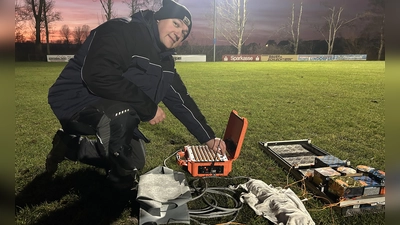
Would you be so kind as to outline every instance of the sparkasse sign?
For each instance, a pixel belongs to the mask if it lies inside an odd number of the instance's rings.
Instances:
[[[223,61],[261,61],[261,55],[223,55],[222,58]]]

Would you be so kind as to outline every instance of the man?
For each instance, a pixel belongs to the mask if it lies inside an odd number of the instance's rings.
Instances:
[[[51,174],[55,173],[59,163],[66,158],[99,167],[105,168],[108,172],[107,178],[119,189],[134,188],[135,179],[145,163],[144,141],[148,142],[145,136],[137,129],[140,122],[148,122],[153,125],[157,124],[165,119],[165,112],[157,105],[162,101],[172,113],[197,139],[200,143],[204,143],[211,149],[225,152],[226,147],[224,142],[216,136],[194,101],[187,92],[186,88],[175,68],[173,57],[174,48],[180,45],[188,36],[192,27],[191,15],[186,7],[171,0],[163,0],[163,6],[156,12],[147,10],[136,13],[129,19],[114,19],[104,23],[92,31],[76,55],[68,63],[56,81],[49,90],[48,101],[54,113],[60,122],[62,129],[58,130],[53,140],[53,147],[46,159],[46,171]],[[85,135],[96,135],[96,140],[89,140]]]

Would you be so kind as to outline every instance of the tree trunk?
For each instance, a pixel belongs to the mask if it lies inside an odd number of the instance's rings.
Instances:
[[[299,42],[300,26],[301,22],[302,10],[302,1],[300,4],[299,16],[298,18],[296,32],[295,31],[294,23],[295,21],[295,5],[293,2],[292,7],[291,24],[291,32],[292,38],[293,44],[292,42],[294,54],[297,55]]]
[[[300,9],[298,21],[297,28],[297,34],[295,46],[295,55],[297,55],[299,42],[300,27],[302,14],[303,6],[302,1],[300,4]]]
[[[241,49],[248,37],[244,37],[244,33],[247,20],[247,11],[246,9],[248,0],[221,0],[215,2],[220,2],[216,6],[216,12],[218,16],[219,23],[214,25],[217,30],[219,34],[225,38],[229,43],[237,49],[237,54],[241,54]]]
[[[44,8],[43,12],[44,16],[45,27],[46,39],[46,45],[47,55],[50,55],[50,52],[49,37],[48,20],[46,12],[46,0],[44,0],[44,4],[43,8]]]
[[[41,35],[41,25],[43,9],[44,1],[46,0],[39,0],[38,12],[36,12],[34,0],[31,0],[31,4],[34,18],[35,18],[35,32],[36,30],[35,39],[36,37],[35,44],[35,52],[40,58],[43,54],[42,52]]]
[[[292,44],[294,49],[292,50],[294,50],[294,54],[296,54],[296,42],[294,30],[295,13],[295,3],[292,3],[292,8],[291,19],[290,26],[291,30],[290,28],[293,43]]]
[[[385,19],[385,15],[383,15],[383,19],[381,27],[380,38],[380,45],[378,55],[378,60],[381,60],[382,50],[383,52],[384,40],[384,27]]]
[[[112,8],[113,8],[114,1],[112,0],[100,0],[100,2],[105,13],[105,17],[107,21],[111,20],[113,16]]]
[[[242,42],[240,34],[241,30],[240,26],[241,24],[241,20],[240,22],[241,18],[240,13],[241,0],[237,0],[238,4],[236,5],[238,5],[237,9],[237,13],[238,17],[237,15],[238,32],[239,35],[237,47],[238,51],[238,53],[236,54],[240,55],[241,53],[241,47],[242,49],[241,40]]]

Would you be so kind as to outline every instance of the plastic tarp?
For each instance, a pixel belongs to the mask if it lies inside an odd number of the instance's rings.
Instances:
[[[186,203],[192,199],[191,193],[184,174],[183,173],[174,171],[166,167],[160,166],[140,176],[138,187],[137,201],[140,203],[140,207],[139,224],[153,223],[160,224],[165,224],[177,222],[181,223],[190,224],[190,220],[189,211]]]

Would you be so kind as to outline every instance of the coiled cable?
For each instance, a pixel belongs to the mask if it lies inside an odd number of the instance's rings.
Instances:
[[[195,179],[191,181],[190,187],[192,195],[192,199],[187,203],[190,204],[196,201],[202,201],[205,206],[201,208],[189,209],[190,220],[196,223],[201,225],[206,224],[199,221],[198,219],[226,218],[231,217],[231,219],[224,223],[229,223],[235,221],[239,213],[243,206],[243,204],[237,196],[238,192],[233,189],[228,187],[211,187],[207,180],[214,179],[232,180],[239,179],[245,179],[247,183],[247,181],[251,179],[250,177],[241,176],[235,177],[221,177],[213,175],[215,176],[208,176]],[[179,150],[168,156],[164,161],[164,166],[168,167],[166,162],[173,156],[177,154]],[[221,198],[225,204],[221,204]],[[227,203],[231,203],[228,207]]]

